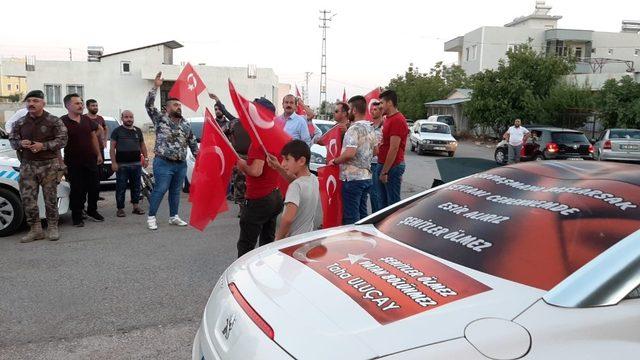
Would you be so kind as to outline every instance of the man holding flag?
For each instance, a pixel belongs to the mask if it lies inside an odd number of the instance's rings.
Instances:
[[[169,191],[169,203],[170,213],[169,224],[179,226],[185,226],[188,224],[178,217],[180,191],[186,175],[187,166],[186,161],[188,146],[193,155],[197,156],[199,149],[189,122],[182,117],[181,102],[176,98],[168,98],[165,104],[166,114],[161,113],[155,106],[155,98],[158,90],[163,82],[162,75],[160,71],[155,78],[153,87],[149,92],[145,104],[145,108],[155,127],[156,139],[155,143],[153,169],[155,184],[150,201],[149,215],[147,221],[148,229],[157,230],[156,213],[166,192]],[[174,86],[179,86],[178,80]]]

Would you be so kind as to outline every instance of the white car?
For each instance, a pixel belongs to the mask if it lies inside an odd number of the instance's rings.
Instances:
[[[326,147],[317,144],[313,144],[311,148],[310,170],[316,175],[318,168],[326,165]],[[336,125],[336,122],[327,120],[313,119],[312,122],[321,130],[322,134],[326,134],[331,128]]]
[[[199,148],[202,135],[204,122],[204,117],[193,117],[186,119],[190,122],[192,131],[197,141]],[[187,160],[186,158],[187,166],[187,170],[185,184],[185,189],[188,189],[192,179],[193,170],[195,165],[196,160],[191,151],[190,148],[187,148]]]
[[[449,157],[453,157],[457,149],[458,142],[451,134],[451,130],[449,125],[440,122],[429,120],[417,120],[411,128],[410,140],[409,138],[411,151],[415,151],[419,154],[427,152],[446,152]]]
[[[10,147],[6,148],[8,141],[4,132],[0,132],[3,137],[0,142],[3,145],[0,151],[0,237],[10,236],[19,230],[25,221],[24,209],[21,201],[18,181],[20,174],[20,162],[16,156],[16,151]],[[58,198],[58,209],[60,215],[66,214],[69,210],[69,205],[70,185],[65,181],[61,181],[57,188]],[[42,191],[40,191],[38,201],[39,210],[41,219],[46,218]]]
[[[192,359],[387,359],[391,360],[458,359],[636,359],[640,350],[640,183],[635,165],[614,163],[549,161],[524,163],[480,173],[425,191],[361,220],[358,224],[308,233],[263,246],[241,257],[224,272],[214,287],[192,347]]]

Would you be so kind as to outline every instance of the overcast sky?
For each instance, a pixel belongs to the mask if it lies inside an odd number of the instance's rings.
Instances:
[[[185,61],[222,66],[244,66],[254,64],[260,67],[272,67],[283,83],[303,85],[305,71],[312,72],[309,95],[312,105],[318,104],[321,49],[320,9],[331,10],[335,15],[328,31],[327,59],[328,73],[328,100],[334,100],[342,96],[345,87],[348,95],[362,94],[377,86],[385,86],[391,78],[403,73],[411,62],[426,72],[437,60],[450,64],[455,62],[456,54],[443,52],[443,42],[482,26],[501,26],[519,16],[532,14],[535,0],[487,1],[460,0],[446,1],[349,1],[345,0],[307,1],[154,1],[68,1],[32,0],[25,3],[14,1],[3,3],[3,13],[16,16],[3,16],[0,56],[35,54],[40,59],[68,60],[68,48],[72,49],[74,60],[86,59],[86,45],[101,45],[109,53],[175,39],[185,46],[175,52],[175,62]],[[619,32],[622,20],[640,19],[640,1],[611,0],[598,4],[581,0],[549,0],[552,15],[563,15],[558,27]]]

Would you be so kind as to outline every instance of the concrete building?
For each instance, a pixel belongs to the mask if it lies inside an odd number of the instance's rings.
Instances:
[[[2,76],[25,78],[29,90],[40,89],[46,93],[47,109],[56,115],[66,114],[62,101],[65,94],[78,93],[85,99],[93,98],[98,100],[101,114],[118,118],[123,110],[128,109],[132,111],[138,124],[150,122],[144,107],[144,101],[158,71],[162,71],[165,80],[155,105],[160,107],[182,69],[182,64],[174,64],[173,57],[174,50],[181,48],[181,44],[175,40],[124,51],[103,55],[101,47],[88,47],[88,61],[61,61],[31,60],[17,62],[3,59],[0,66]],[[208,91],[214,93],[235,113],[229,95],[227,79],[231,79],[239,92],[248,99],[264,96],[276,104],[281,101],[278,97],[278,77],[271,68],[243,67],[220,67],[192,64],[206,85]],[[183,106],[184,117],[202,116],[205,106],[213,107],[213,101],[209,99],[207,93],[203,92],[199,97],[200,109],[196,113]]]
[[[27,85],[26,82],[26,78],[22,76],[16,76],[5,74],[2,67],[0,65],[0,97],[8,97],[14,95],[22,95],[26,94]],[[8,59],[6,60],[18,63],[22,63],[21,59]]]
[[[548,54],[564,56],[575,56],[578,60],[575,73],[566,80],[582,85],[584,84],[598,90],[608,78],[619,79],[626,75],[634,76],[636,81],[640,81],[640,22],[623,21],[621,33],[599,32],[591,30],[558,29],[558,21],[563,17],[549,14],[551,7],[545,4],[545,1],[536,1],[534,14],[517,18],[502,27],[484,26],[444,43],[444,51],[458,53],[458,64],[470,75],[489,69],[497,68],[500,59],[506,59],[506,52],[516,45],[529,42],[535,50]]]
[[[456,132],[461,133],[469,130],[469,121],[464,112],[464,103],[468,102],[471,98],[472,90],[468,89],[458,88],[451,92],[445,99],[426,103],[424,104],[427,110],[427,117],[434,115],[451,115],[454,119]]]

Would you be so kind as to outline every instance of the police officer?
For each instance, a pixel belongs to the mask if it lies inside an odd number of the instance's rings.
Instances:
[[[61,166],[58,153],[67,144],[67,129],[60,119],[44,111],[45,102],[42,90],[33,90],[28,93],[24,100],[28,113],[14,123],[10,137],[11,146],[17,151],[20,162],[20,175],[19,182],[20,192],[30,230],[26,236],[21,239],[22,244],[45,238],[45,234],[42,229],[39,216],[38,201],[39,187],[42,187],[48,223],[48,240],[55,241],[59,240],[57,197],[58,174]]]

